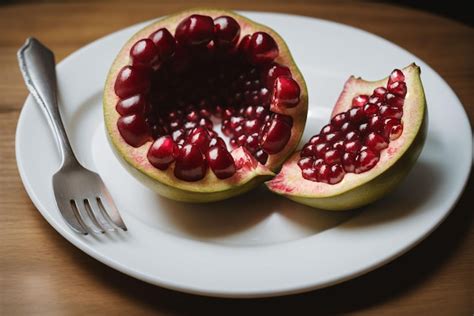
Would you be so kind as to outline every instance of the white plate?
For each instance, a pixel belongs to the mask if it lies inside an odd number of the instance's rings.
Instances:
[[[51,177],[58,167],[58,153],[49,128],[39,109],[30,97],[26,101],[19,120],[16,138],[16,152],[19,170],[27,191],[36,206],[49,223],[71,243],[98,260],[124,273],[150,283],[185,292],[224,297],[253,297],[281,295],[325,287],[357,276],[379,267],[405,252],[428,235],[447,215],[460,195],[468,177],[471,164],[472,141],[471,130],[462,105],[445,81],[425,63],[401,48],[369,33],[350,27],[322,20],[289,15],[262,13],[245,13],[249,17],[272,27],[286,39],[308,83],[310,98],[309,118],[304,140],[315,134],[328,118],[330,111],[347,77],[353,73],[374,80],[384,77],[395,67],[401,68],[413,62],[420,64],[429,107],[429,133],[425,148],[418,162],[408,177],[396,191],[381,201],[359,212],[333,213],[314,210],[269,193],[262,188],[236,199],[205,205],[183,204],[160,198],[132,178],[119,164],[106,141],[101,110],[101,92],[109,66],[124,42],[145,24],[137,25],[112,34],[76,51],[57,66],[62,115],[74,149],[80,161],[103,177],[129,228],[129,232],[112,235],[84,237],[74,233],[63,222],[54,200]]]

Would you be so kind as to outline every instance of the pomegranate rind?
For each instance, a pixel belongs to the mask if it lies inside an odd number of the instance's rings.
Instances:
[[[103,104],[104,120],[108,138],[115,154],[124,167],[141,182],[159,194],[174,200],[190,202],[208,202],[221,200],[244,193],[274,176],[273,171],[278,170],[286,159],[293,153],[302,136],[307,116],[308,97],[306,85],[302,75],[297,67],[285,42],[276,32],[266,26],[262,25],[231,11],[207,9],[193,9],[168,16],[152,23],[133,35],[122,48],[113,63],[108,74],[104,89]],[[256,31],[264,31],[271,35],[278,44],[280,53],[275,62],[283,64],[290,68],[293,79],[297,81],[301,88],[300,103],[295,108],[281,109],[275,112],[291,116],[293,120],[293,126],[291,132],[291,137],[284,149],[276,155],[270,155],[265,165],[255,162],[253,168],[243,168],[237,171],[232,177],[222,180],[217,178],[210,169],[202,180],[194,182],[189,182],[178,179],[173,174],[174,164],[164,171],[157,169],[150,164],[147,158],[147,152],[152,143],[151,140],[138,148],[132,147],[124,141],[119,132],[116,125],[119,115],[115,110],[115,106],[119,99],[114,93],[114,83],[118,73],[123,66],[129,64],[129,52],[134,43],[143,38],[147,38],[150,34],[160,28],[166,28],[173,33],[178,23],[191,14],[201,14],[210,16],[214,18],[223,15],[231,16],[238,21],[241,27],[241,37]]]
[[[297,164],[300,158],[300,152],[295,153],[284,165],[280,173],[274,178],[266,183],[267,187],[272,191],[300,203],[321,209],[332,210],[347,210],[357,208],[376,201],[394,189],[409,172],[421,153],[426,138],[428,122],[427,106],[423,87],[420,76],[420,69],[416,64],[411,64],[402,70],[405,75],[405,81],[408,88],[408,92],[405,98],[403,119],[404,131],[399,138],[390,142],[389,147],[381,152],[380,160],[374,168],[362,174],[346,173],[343,180],[339,183],[333,185],[304,179],[301,174],[301,170]],[[363,94],[370,95],[375,88],[386,84],[388,78],[373,82],[366,81],[362,79],[351,76],[347,81],[332,113],[332,117],[341,112],[348,110],[351,106],[351,101],[355,96]]]

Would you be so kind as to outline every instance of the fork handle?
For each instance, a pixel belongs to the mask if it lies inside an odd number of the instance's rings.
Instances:
[[[24,78],[27,87],[33,97],[42,110],[54,134],[61,156],[61,165],[78,162],[73,152],[60,116],[57,98],[57,87],[55,65],[55,60],[53,52],[36,39],[30,36],[18,52],[18,58],[21,72]]]

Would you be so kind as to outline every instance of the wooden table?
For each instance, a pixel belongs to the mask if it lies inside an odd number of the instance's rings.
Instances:
[[[391,263],[369,274],[333,287],[300,295],[278,298],[251,300],[214,299],[179,293],[146,284],[115,271],[86,255],[62,238],[38,213],[25,192],[19,177],[14,156],[15,129],[20,110],[27,93],[17,67],[16,52],[28,35],[37,36],[54,50],[59,60],[86,44],[104,35],[135,23],[183,9],[186,5],[173,2],[150,1],[142,5],[103,3],[77,4],[20,4],[0,5],[0,162],[0,315],[29,314],[45,314],[52,315],[98,313],[105,315],[114,313],[135,315],[160,314],[195,314],[199,311],[205,314],[282,312],[294,313],[305,310],[312,314],[354,313],[368,315],[472,315],[474,308],[473,298],[474,232],[472,223],[474,187],[472,175],[465,193],[447,220],[430,236],[413,250]],[[291,1],[257,1],[245,0],[237,7],[229,1],[220,6],[239,9],[286,12],[333,20],[355,26],[382,36],[406,48],[424,60],[440,73],[456,92],[465,106],[472,124],[474,117],[474,44],[474,29],[451,20],[419,11],[378,3],[348,3]],[[207,6],[201,1],[195,1],[196,5]]]

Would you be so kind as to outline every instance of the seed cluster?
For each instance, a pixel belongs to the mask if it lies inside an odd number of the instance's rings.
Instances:
[[[329,123],[322,128],[319,134],[313,136],[307,144],[302,149],[298,163],[304,178],[308,180],[332,184],[336,184],[342,181],[346,173],[363,173],[373,168],[379,161],[381,151],[388,147],[390,142],[400,137],[403,131],[402,119],[404,102],[407,91],[404,73],[397,69],[390,74],[386,87],[377,87],[371,95],[359,95],[353,98],[351,109],[334,116]]]
[[[278,45],[270,35],[264,32],[257,32],[240,37],[240,24],[230,16],[221,16],[214,19],[203,15],[191,15],[177,25],[174,36],[165,27],[134,43],[130,50],[130,64],[125,66],[119,71],[114,85],[115,93],[119,98],[116,109],[120,116],[116,124],[122,137],[130,146],[139,147],[152,140],[147,156],[151,164],[162,171],[174,164],[174,176],[185,181],[197,181],[203,178],[209,167],[219,179],[229,178],[237,172],[231,149],[243,146],[262,164],[266,163],[269,155],[277,154],[284,149],[290,138],[293,124],[293,117],[270,112],[270,104],[280,107],[290,108],[298,105],[300,101],[300,89],[289,68],[273,61],[279,56]],[[223,134],[229,138],[230,152],[225,142],[213,128],[220,123]]]

